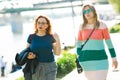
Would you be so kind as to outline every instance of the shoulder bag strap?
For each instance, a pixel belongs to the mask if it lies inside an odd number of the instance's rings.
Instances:
[[[95,29],[94,27],[93,29],[86,41],[85,40],[84,44],[81,45],[81,51],[82,49],[87,42],[91,36]]]

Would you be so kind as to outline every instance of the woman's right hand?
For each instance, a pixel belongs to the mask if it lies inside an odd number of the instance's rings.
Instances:
[[[36,56],[34,53],[30,52],[29,53],[27,57],[29,59],[34,59]]]

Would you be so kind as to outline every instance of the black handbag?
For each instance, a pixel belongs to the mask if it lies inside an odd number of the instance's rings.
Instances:
[[[76,58],[76,62],[75,60],[76,64],[77,70],[78,73],[82,73],[83,72],[83,68],[82,67],[79,63],[77,56]]]
[[[76,62],[75,60],[77,69],[78,74],[79,74],[83,72],[83,69],[79,62],[78,57],[76,57]],[[84,46],[87,42],[94,31],[95,30],[95,26],[94,28],[87,39],[84,43],[83,45],[82,43],[80,50],[82,50]]]

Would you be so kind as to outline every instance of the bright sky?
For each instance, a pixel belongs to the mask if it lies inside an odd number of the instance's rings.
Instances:
[[[14,0],[10,1],[6,1],[0,2],[0,9],[7,8],[11,8],[12,7],[16,8],[23,7],[32,7],[32,4],[37,3],[39,3],[39,0]]]

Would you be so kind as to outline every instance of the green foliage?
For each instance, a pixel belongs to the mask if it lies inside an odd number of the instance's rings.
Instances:
[[[118,24],[114,25],[114,26],[110,28],[110,33],[116,33],[120,32],[120,24]]]
[[[120,5],[119,7],[120,3],[120,0],[109,0],[109,1],[113,6],[116,11],[116,12],[120,14]]]
[[[75,54],[67,53],[63,53],[63,57],[62,57],[57,60],[58,69],[57,73],[57,77],[60,78],[64,77],[65,75],[69,73],[76,67],[75,60]]]
[[[16,80],[24,80],[24,77],[19,77],[21,78],[17,78]]]

